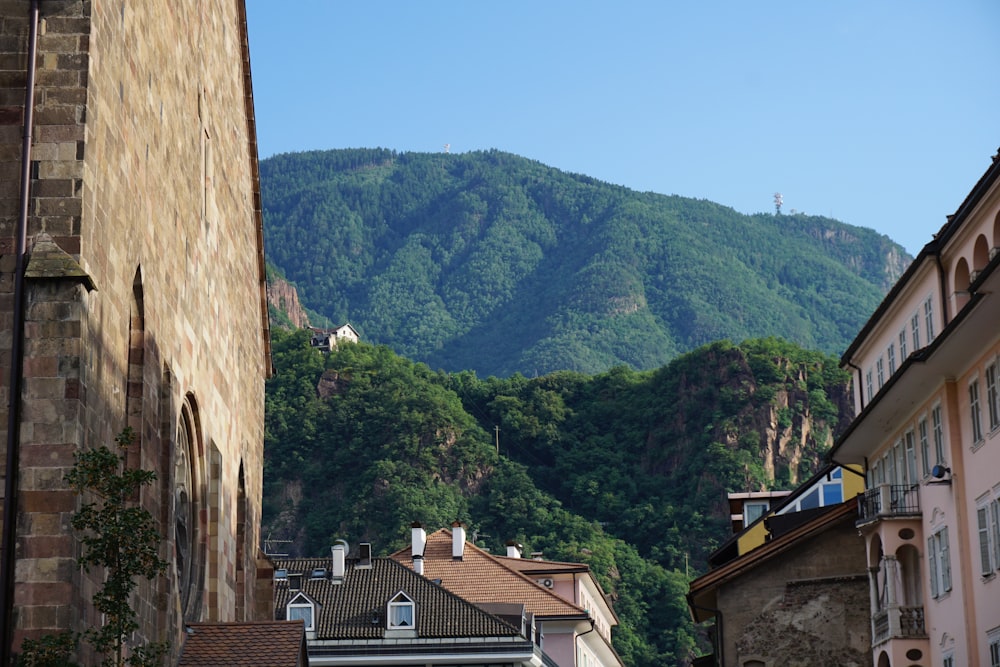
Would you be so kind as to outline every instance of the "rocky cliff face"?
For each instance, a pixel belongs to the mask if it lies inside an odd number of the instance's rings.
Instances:
[[[267,285],[267,298],[269,306],[286,316],[291,325],[298,328],[310,326],[309,318],[305,310],[300,303],[297,291],[294,285],[286,280],[275,276],[270,276]]]

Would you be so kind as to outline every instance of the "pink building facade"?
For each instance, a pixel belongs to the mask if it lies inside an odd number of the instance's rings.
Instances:
[[[845,353],[841,364],[853,373],[856,418],[835,445],[832,455],[835,463],[863,465],[867,480],[865,498],[860,502],[857,526],[865,541],[869,569],[873,660],[876,666],[997,667],[1000,663],[1000,269],[1000,160],[996,155],[987,171],[943,227],[921,251]]]

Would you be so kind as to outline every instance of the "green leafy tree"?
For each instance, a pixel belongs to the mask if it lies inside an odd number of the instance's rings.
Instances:
[[[100,568],[105,574],[105,581],[93,598],[94,605],[104,618],[103,625],[83,631],[82,638],[104,657],[101,667],[147,667],[159,664],[166,647],[163,643],[132,647],[126,656],[126,638],[139,627],[131,601],[140,577],[153,579],[163,574],[168,564],[157,555],[161,538],[151,513],[136,502],[141,488],[156,480],[155,472],[127,467],[125,451],[134,443],[134,432],[127,427],[116,438],[119,454],[106,446],[76,453],[74,465],[66,475],[67,482],[81,495],[97,498],[94,502],[84,501],[72,519],[72,527],[81,532],[82,552],[79,562],[87,572]]]

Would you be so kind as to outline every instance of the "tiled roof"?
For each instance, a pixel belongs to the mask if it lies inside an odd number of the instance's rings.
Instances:
[[[479,603],[510,603],[523,604],[528,612],[538,617],[563,617],[586,618],[590,615],[581,608],[566,601],[506,564],[507,559],[502,560],[469,543],[465,544],[462,561],[452,558],[452,532],[446,529],[441,529],[427,536],[423,559],[424,576],[433,580],[441,579],[441,585],[464,599]],[[410,547],[391,555],[406,567],[412,567]]]
[[[503,556],[495,556],[498,560],[509,568],[525,574],[533,574],[537,575],[567,573],[582,573],[589,572],[589,566],[585,564],[544,560],[536,558],[526,558]]]
[[[261,622],[226,623],[188,623],[178,667],[299,667],[307,665],[304,627],[301,621],[265,621]]]
[[[385,633],[387,602],[401,590],[415,602],[417,634],[422,638],[486,637],[519,637],[521,628],[515,628],[393,560],[386,558],[372,558],[370,568],[358,567],[359,559],[347,559],[342,583],[335,583],[329,575],[332,560],[325,558],[275,560],[275,568],[285,568],[290,576],[302,572],[301,591],[318,605],[316,616],[316,639],[382,639]],[[284,618],[286,604],[299,592],[290,590],[288,581],[276,580],[274,589],[276,618]],[[326,578],[312,579],[310,575],[315,568],[327,568]]]

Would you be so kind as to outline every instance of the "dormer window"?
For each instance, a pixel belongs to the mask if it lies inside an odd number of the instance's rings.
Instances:
[[[315,605],[306,595],[300,593],[290,600],[286,607],[286,620],[303,620],[306,631],[314,631]]]
[[[388,629],[392,630],[401,629],[413,629],[415,626],[415,605],[412,599],[408,597],[405,593],[401,591],[394,596],[388,603]]]

